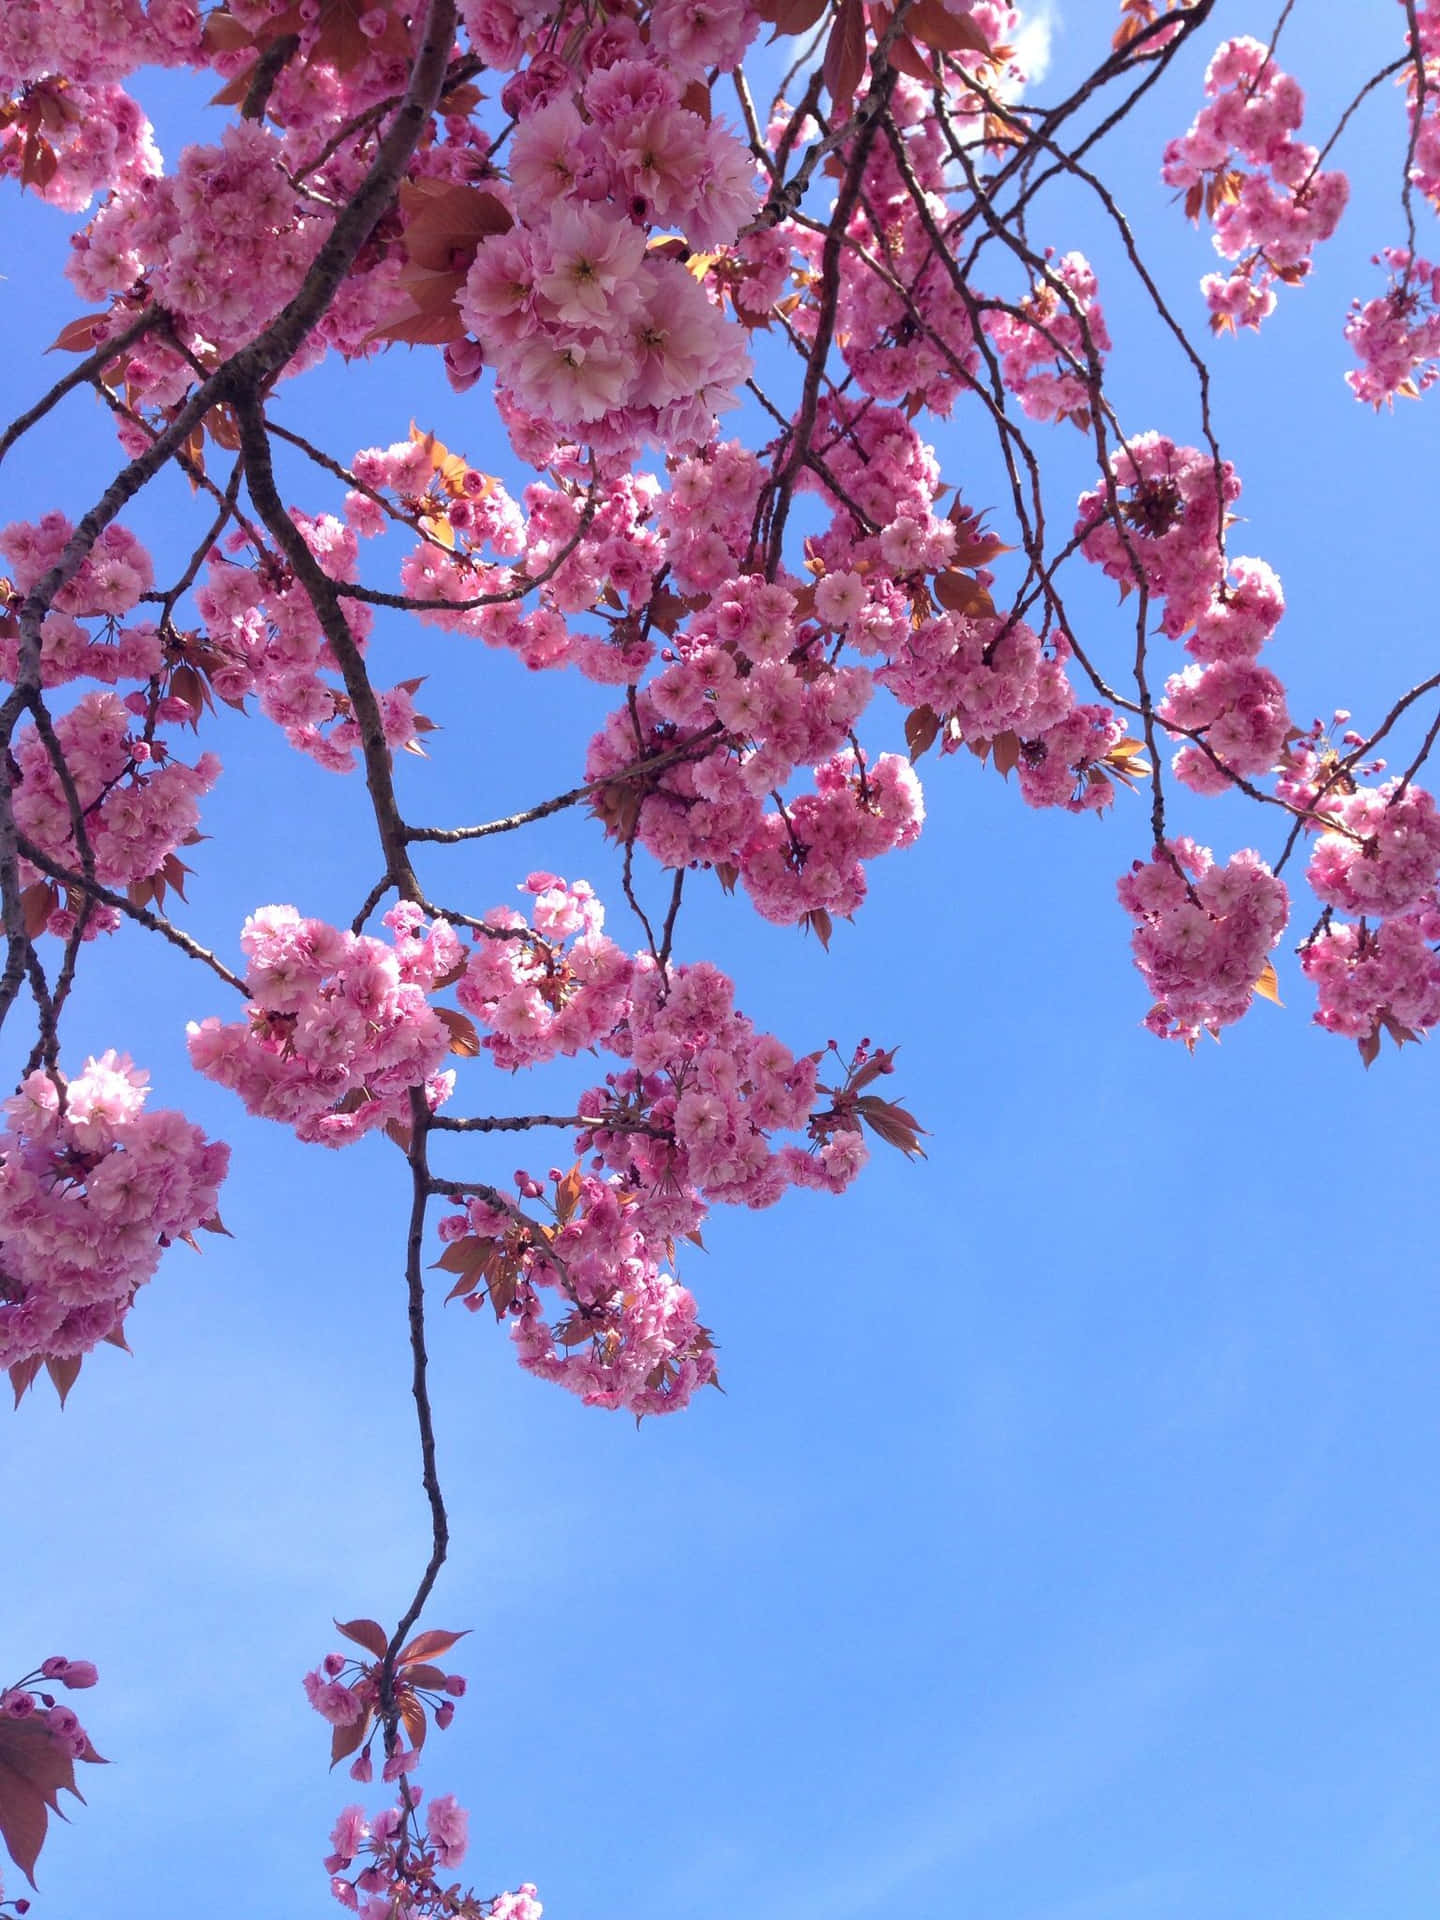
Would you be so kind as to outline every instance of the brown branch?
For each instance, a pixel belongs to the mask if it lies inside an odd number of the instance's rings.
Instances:
[[[78,363],[33,406],[15,419],[0,437],[0,463],[19,438],[48,414],[61,399],[78,386],[91,382],[108,363],[156,325],[162,317],[159,309],[150,306],[132,319],[129,324],[104,342]]]
[[[86,897],[121,914],[162,937],[190,957],[205,965],[227,984],[247,997],[249,991],[244,982],[211,952],[160,913],[132,902],[127,896],[73,871],[47,854],[24,835],[16,832],[17,851],[32,865],[59,883],[80,892]]]
[[[285,508],[275,485],[270,447],[259,402],[243,397],[236,404],[247,484],[258,515],[285,556],[308,597],[340,671],[360,735],[366,782],[387,870],[403,897],[419,900],[420,889],[409,860],[406,831],[395,796],[390,753],[377,700],[357,642],[338,599],[335,584],[316,559]]]

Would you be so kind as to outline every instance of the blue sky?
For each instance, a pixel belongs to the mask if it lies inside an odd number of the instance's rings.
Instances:
[[[1102,823],[1038,816],[970,758],[923,765],[931,820],[917,849],[874,866],[870,904],[826,952],[699,884],[682,923],[682,957],[710,956],[736,974],[741,1005],[798,1047],[867,1035],[902,1048],[895,1087],[932,1132],[925,1164],[879,1154],[851,1196],[714,1219],[687,1274],[720,1341],[725,1394],[638,1432],[518,1373],[493,1325],[437,1304],[433,1346],[441,1458],[457,1543],[430,1620],[462,1628],[470,1692],[422,1778],[470,1806],[477,1887],[537,1880],[549,1912],[601,1920],[882,1920],[911,1912],[973,1920],[1420,1920],[1440,1869],[1437,1601],[1433,1060],[1419,1048],[1363,1071],[1353,1048],[1318,1033],[1294,957],[1281,955],[1283,999],[1193,1057],[1148,1038],[1113,879],[1146,844],[1141,803],[1122,801]],[[250,1120],[185,1066],[183,1020],[222,1009],[205,978],[124,931],[76,999],[67,1057],[117,1044],[151,1068],[156,1093],[235,1145],[223,1211],[236,1239],[169,1254],[131,1321],[133,1359],[105,1351],[61,1412],[37,1393],[10,1426],[0,1465],[7,1534],[0,1670],[60,1651],[101,1665],[86,1717],[110,1766],[42,1857],[40,1913],[62,1920],[332,1911],[319,1856],[350,1782],[326,1777],[326,1729],[304,1704],[298,1676],[335,1642],[330,1615],[396,1613],[425,1553],[400,1291],[403,1166],[382,1140],[330,1156]],[[1343,386],[1345,308],[1379,284],[1367,256],[1399,237],[1400,104],[1386,92],[1358,117],[1348,150],[1356,197],[1340,234],[1260,337],[1217,345],[1219,430],[1246,483],[1236,547],[1278,567],[1291,605],[1273,652],[1301,718],[1347,704],[1364,721],[1432,666],[1435,402],[1376,419]],[[278,750],[264,723],[222,714],[212,737],[228,771],[209,803],[188,925],[230,952],[243,914],[271,899],[346,918],[377,869],[354,788]],[[570,783],[607,694],[399,624],[376,638],[383,663],[430,675],[431,759],[406,770],[410,812],[446,822],[511,809]],[[505,471],[481,397],[455,400],[426,355],[400,354],[287,389],[280,411],[339,452],[403,436],[411,418]],[[1157,181],[1158,149],[1193,113],[1207,44],[1118,137],[1108,166],[1166,289],[1201,330],[1196,280],[1211,258]],[[1034,239],[1093,251],[1116,344],[1115,388],[1127,427],[1193,433],[1194,400],[1085,209],[1062,195]],[[53,374],[35,354],[78,309],[60,275],[64,219],[12,196],[0,302],[7,418]],[[114,463],[108,424],[80,399],[0,475],[0,518],[89,501]],[[1321,7],[1299,8],[1281,50],[1327,128],[1366,68],[1392,56],[1402,16],[1391,0],[1366,0],[1340,40]],[[483,908],[541,865],[614,889],[615,858],[576,815],[454,860],[444,890]],[[970,499],[999,500],[986,455],[961,415],[940,445]],[[141,503],[132,524],[170,554],[194,518],[184,483]],[[1256,839],[1249,810],[1199,802],[1183,823],[1221,850]],[[1055,13],[1050,98],[1094,51],[1091,28]],[[1108,585],[1074,586],[1101,651],[1127,644]],[[1090,478],[1078,436],[1051,436],[1058,513]],[[174,80],[146,91],[168,152],[196,115]],[[473,1071],[467,1111],[534,1098]],[[1215,32],[1269,30],[1268,15],[1222,7]],[[523,1157],[510,1148],[462,1164],[501,1177]]]

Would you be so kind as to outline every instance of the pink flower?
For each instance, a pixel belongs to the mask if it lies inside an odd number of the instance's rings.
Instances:
[[[468,1816],[453,1795],[446,1794],[431,1800],[426,1809],[426,1830],[430,1841],[435,1848],[439,1865],[448,1869],[458,1864],[466,1852],[468,1840]]]

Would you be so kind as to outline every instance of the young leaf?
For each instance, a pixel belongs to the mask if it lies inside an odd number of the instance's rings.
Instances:
[[[905,736],[912,764],[920,758],[933,744],[940,730],[940,716],[929,705],[923,705],[908,713],[904,725]]]
[[[901,1107],[872,1095],[865,1095],[856,1101],[856,1111],[865,1123],[886,1143],[896,1147],[908,1157],[926,1157],[919,1143],[919,1136],[925,1132],[911,1114]]]
[[[434,1011],[451,1033],[450,1052],[462,1058],[476,1058],[481,1051],[480,1037],[473,1021],[461,1011],[438,1006]]]
[[[826,45],[822,68],[824,81],[837,110],[848,110],[866,71],[866,33],[863,0],[841,0]]]
[[[16,1719],[0,1717],[0,1834],[13,1861],[34,1888],[33,1869],[47,1832],[47,1810],[62,1815],[57,1798],[62,1788],[84,1802],[75,1784],[73,1760],[39,1718]]]
[[[337,1764],[359,1748],[372,1721],[373,1715],[367,1711],[362,1713],[353,1721],[345,1725],[335,1725],[332,1730],[331,1770]]]
[[[427,1661],[440,1658],[453,1649],[460,1639],[468,1636],[469,1629],[456,1632],[444,1630],[423,1630],[402,1649],[397,1665],[403,1666],[414,1661]]]
[[[1273,962],[1267,960],[1260,974],[1253,984],[1252,992],[1272,1002],[1278,1006],[1283,1006],[1279,991],[1278,977]]]
[[[388,1643],[388,1637],[377,1621],[366,1618],[358,1618],[348,1622],[333,1621],[337,1630],[345,1637],[358,1644],[377,1659],[383,1659]]]

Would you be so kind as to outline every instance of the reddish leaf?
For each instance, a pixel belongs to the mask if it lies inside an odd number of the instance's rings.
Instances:
[[[863,0],[841,0],[827,42],[822,65],[823,78],[836,109],[849,109],[866,71],[866,32]]]
[[[970,15],[950,13],[938,0],[916,0],[906,15],[905,26],[912,39],[942,52],[975,52],[987,57],[991,54],[991,46]]]
[[[33,1869],[47,1832],[47,1809],[60,1814],[58,1795],[62,1788],[84,1802],[75,1784],[73,1760],[39,1719],[18,1720],[0,1717],[0,1832],[11,1858],[34,1887]]]
[[[258,65],[257,61],[249,64],[238,73],[209,100],[211,106],[241,106],[248,95],[251,83]]]
[[[1021,744],[1015,732],[1007,731],[996,736],[992,744],[994,765],[1005,778],[1018,763]]]
[[[908,1157],[926,1157],[917,1137],[925,1132],[911,1114],[896,1104],[882,1100],[878,1096],[866,1095],[856,1101],[856,1110],[865,1123],[886,1143],[896,1147]]]
[[[994,604],[988,592],[972,575],[952,569],[937,576],[934,589],[936,600],[949,611],[960,613],[968,617],[994,617],[995,611]]]
[[[959,568],[973,568],[986,565],[995,557],[1014,550],[992,533],[986,532],[961,536],[951,556],[951,566]]]
[[[427,1630],[420,1633],[402,1649],[398,1664],[403,1665],[413,1661],[426,1661],[438,1658],[451,1651],[461,1638],[468,1636],[469,1629],[456,1632],[444,1630]]]
[[[358,1618],[348,1622],[341,1622],[337,1619],[334,1623],[338,1631],[346,1638],[359,1645],[378,1659],[383,1659],[388,1643],[388,1637],[377,1621],[366,1618]]]
[[[42,1361],[40,1356],[32,1356],[26,1360],[13,1365],[7,1370],[14,1394],[14,1406],[18,1407],[25,1394],[31,1387],[40,1370]]]
[[[579,1202],[582,1189],[581,1170],[578,1161],[556,1185],[555,1207],[558,1220],[564,1225],[572,1217]]]
[[[438,112],[445,116],[467,115],[485,98],[476,86],[466,83],[453,89],[442,97],[438,104]]]
[[[857,1092],[869,1085],[876,1079],[892,1071],[896,1049],[886,1050],[880,1048],[854,1076],[850,1084],[850,1091]]]
[[[923,705],[909,712],[904,723],[905,736],[911,762],[918,760],[933,744],[938,735],[941,723],[939,715],[928,705]]]
[[[801,924],[809,931],[813,931],[824,948],[828,951],[833,929],[833,921],[831,915],[825,909],[812,909],[804,915]]]
[[[424,1706],[408,1689],[397,1698],[401,1719],[410,1737],[412,1747],[418,1750],[424,1746],[427,1730],[427,1721]]]
[[[26,136],[22,147],[21,186],[32,186],[42,191],[54,178],[58,170],[58,157],[49,142],[32,133]]]
[[[39,881],[22,891],[21,902],[24,912],[25,930],[28,937],[35,940],[44,930],[49,917],[59,903],[58,890],[52,881]]]
[[[208,56],[239,51],[255,44],[252,32],[223,8],[218,8],[206,16],[202,37],[202,48]]]
[[[889,63],[897,72],[933,85],[935,80],[933,57],[927,62],[926,57],[906,33],[900,33],[892,43],[888,57]],[[907,409],[912,419],[926,405],[923,396],[913,394],[907,402]],[[877,35],[882,31],[878,18],[872,8],[872,15]]]
[[[433,1010],[451,1034],[450,1051],[461,1058],[476,1058],[481,1050],[480,1037],[473,1021],[461,1011],[443,1007],[438,1007]]]
[[[85,315],[67,324],[46,351],[62,350],[85,353],[96,344],[97,329],[109,321],[109,313],[96,313]]]
[[[427,179],[402,186],[399,198],[401,211],[407,217],[403,238],[407,259],[416,266],[439,272],[454,272],[460,264],[456,254],[466,256],[467,267],[482,237],[502,233],[514,226],[512,214],[494,194],[447,182]]]
[[[704,80],[697,79],[691,82],[681,97],[680,106],[695,113],[708,124],[712,117],[712,104],[710,88]]]
[[[78,1355],[51,1357],[45,1360],[46,1370],[56,1390],[62,1409],[81,1369],[82,1357]]]
[[[429,313],[413,310],[374,329],[366,336],[367,341],[386,341],[415,345],[444,345],[464,337],[465,327],[451,299],[448,309]]]
[[[336,1725],[332,1730],[331,1769],[342,1760],[357,1750],[362,1743],[373,1716],[368,1712],[362,1712],[354,1721],[346,1725]]]
[[[409,1686],[434,1690],[443,1689],[447,1676],[441,1668],[426,1663],[404,1666],[405,1680]]]
[[[468,1235],[449,1244],[442,1255],[434,1264],[435,1269],[460,1275],[479,1274],[494,1245],[493,1241],[473,1235]]]
[[[829,0],[758,0],[757,8],[761,18],[776,27],[775,37],[804,33],[814,26],[826,11]]]

